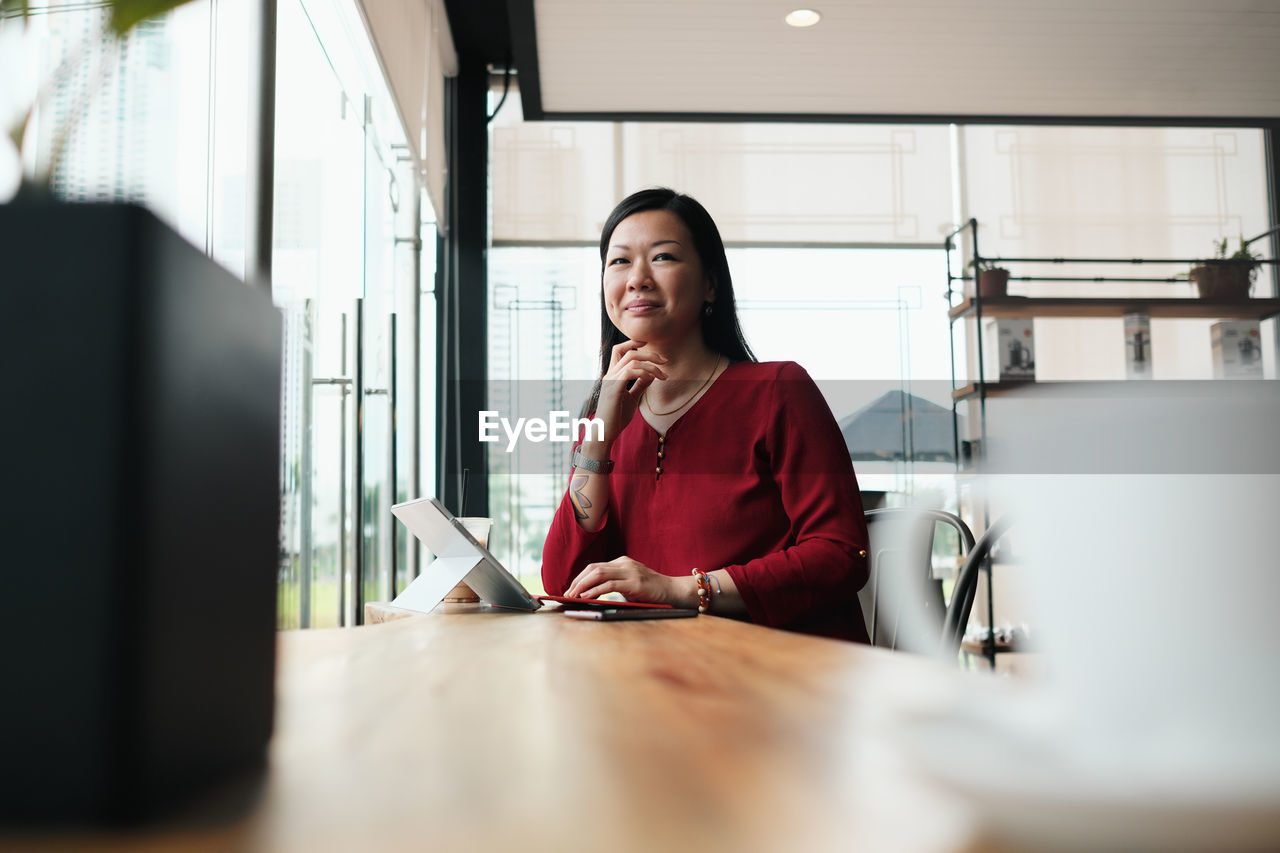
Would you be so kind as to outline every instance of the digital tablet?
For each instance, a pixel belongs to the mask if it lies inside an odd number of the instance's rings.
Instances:
[[[393,505],[391,511],[437,558],[424,566],[420,575],[391,602],[395,606],[422,611],[431,611],[459,581],[464,581],[485,602],[493,606],[529,611],[538,610],[543,604],[530,594],[516,578],[508,572],[488,550],[477,542],[460,522],[436,498],[425,498]]]

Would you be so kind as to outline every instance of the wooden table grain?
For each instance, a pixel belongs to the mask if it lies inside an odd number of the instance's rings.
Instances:
[[[715,618],[598,623],[569,620],[553,611],[530,614],[495,611],[477,605],[450,605],[426,615],[357,628],[284,632],[279,637],[277,716],[268,769],[246,808],[222,818],[189,816],[144,831],[23,838],[35,849],[223,850],[660,851],[986,850],[965,807],[918,775],[892,736],[893,715],[938,701],[962,675],[926,659]]]

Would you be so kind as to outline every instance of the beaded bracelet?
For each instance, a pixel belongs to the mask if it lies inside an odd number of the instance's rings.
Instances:
[[[709,611],[710,607],[710,586],[707,579],[708,575],[695,567],[692,572],[697,584],[698,606],[699,613],[705,613]]]

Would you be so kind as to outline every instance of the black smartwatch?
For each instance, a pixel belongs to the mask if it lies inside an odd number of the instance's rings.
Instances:
[[[613,470],[614,462],[610,459],[599,461],[590,458],[581,453],[579,447],[574,447],[571,460],[574,468],[580,468],[587,471],[598,474],[608,474]]]

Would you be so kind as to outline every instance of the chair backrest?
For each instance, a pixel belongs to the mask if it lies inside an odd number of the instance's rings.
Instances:
[[[946,614],[940,582],[932,576],[932,555],[936,524],[942,523],[954,528],[960,537],[963,554],[968,554],[974,546],[973,534],[963,520],[951,513],[939,510],[907,508],[872,509],[865,513],[869,536],[870,578],[859,595],[865,623],[873,645],[933,654],[942,638]]]
[[[1012,523],[1010,516],[1003,516],[992,524],[969,551],[968,556],[957,577],[942,629],[939,650],[940,656],[947,660],[955,660],[967,625],[976,593],[978,573],[989,560],[993,549],[998,541],[1008,530]]]

